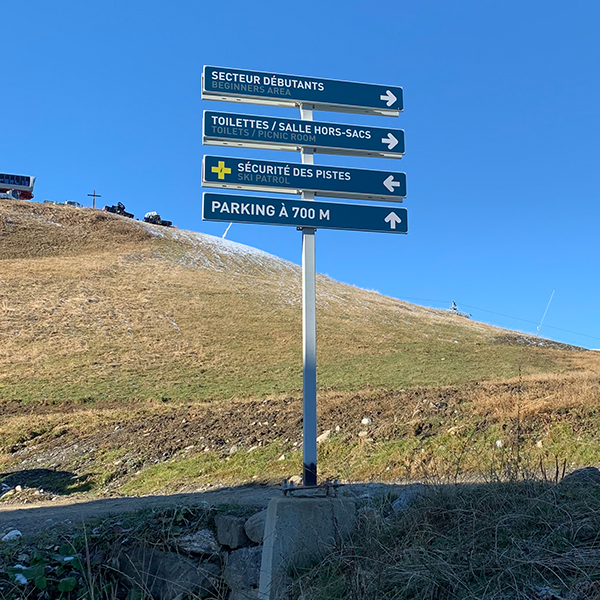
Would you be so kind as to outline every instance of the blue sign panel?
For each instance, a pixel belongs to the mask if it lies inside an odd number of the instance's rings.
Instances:
[[[396,116],[403,110],[403,92],[401,87],[351,82],[237,69],[205,66],[202,81],[202,99],[217,100],[295,107],[300,103],[312,104],[315,109],[333,111]]]
[[[403,234],[407,234],[407,210],[403,208],[297,200],[285,200],[270,198],[235,195],[204,193],[202,219],[209,221],[263,224],[289,226]]]
[[[203,143],[209,145],[233,146],[296,151],[301,148],[312,148],[321,153],[394,158],[402,158],[405,152],[404,131],[396,129],[334,123],[326,123],[296,119],[279,118],[251,115],[205,111],[204,116]]]
[[[204,186],[245,190],[268,191],[283,193],[299,194],[303,191],[313,192],[319,196],[388,201],[401,201],[406,195],[406,174],[398,172],[378,171],[327,166],[223,157],[205,156],[203,162],[202,181]]]

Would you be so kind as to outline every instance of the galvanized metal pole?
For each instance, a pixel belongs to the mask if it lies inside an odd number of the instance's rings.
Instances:
[[[302,228],[302,295],[303,317],[303,486],[313,486],[317,484],[317,397],[316,374],[316,283],[315,260],[315,228]],[[301,149],[302,164],[314,164],[314,149]],[[302,104],[300,108],[302,120],[313,120],[313,106]],[[303,192],[302,200],[314,200],[314,192]]]

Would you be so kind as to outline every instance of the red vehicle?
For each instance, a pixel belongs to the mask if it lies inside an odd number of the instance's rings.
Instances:
[[[0,173],[0,197],[16,199],[29,200],[33,199],[33,189],[35,181],[35,177]]]

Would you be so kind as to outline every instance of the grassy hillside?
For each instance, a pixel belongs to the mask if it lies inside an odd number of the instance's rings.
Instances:
[[[148,225],[99,211],[0,200],[0,411],[0,463],[8,469],[41,467],[68,470],[88,478],[98,490],[109,481],[129,482],[131,492],[176,487],[202,476],[205,481],[277,477],[297,471],[301,408],[301,303],[299,266],[260,251],[207,235]],[[561,445],[566,431],[573,431],[569,410],[584,411],[598,385],[599,355],[508,331],[446,313],[405,303],[321,277],[317,278],[320,426],[341,429],[323,448],[325,471],[354,478],[413,476],[404,462],[421,465],[443,445],[439,465],[460,454],[466,438],[475,436],[483,446],[501,434],[524,396],[504,395],[498,390],[528,388],[531,406],[556,402],[548,412],[564,424],[554,443]],[[358,438],[362,412],[377,416],[377,428]],[[236,444],[245,449],[260,448],[251,455],[229,451]],[[530,429],[541,435],[534,419]]]
[[[265,253],[209,236],[146,225],[98,211],[22,203],[0,203],[0,368],[0,398],[10,400],[119,399],[210,399],[298,393],[301,385],[301,311],[299,267]],[[318,284],[319,381],[321,389],[345,391],[449,384],[568,369],[574,357],[556,345],[531,347],[532,340],[439,311],[425,309],[320,277]]]

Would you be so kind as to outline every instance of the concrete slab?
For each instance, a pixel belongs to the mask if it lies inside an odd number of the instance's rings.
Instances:
[[[307,566],[321,559],[352,532],[355,520],[356,506],[354,500],[345,498],[289,497],[273,498],[268,505],[264,537],[258,599],[263,600],[279,600],[288,580],[289,570],[294,567]]]

